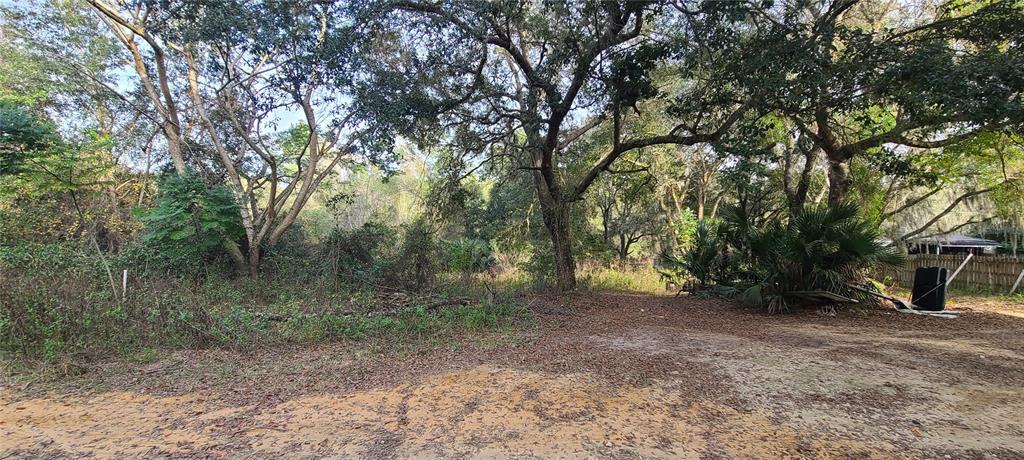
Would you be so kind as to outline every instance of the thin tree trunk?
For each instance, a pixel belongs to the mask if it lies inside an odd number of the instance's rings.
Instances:
[[[138,208],[142,206],[147,186],[150,176],[152,164],[152,144],[153,140],[158,133],[154,132],[147,143],[145,149],[146,164],[144,173],[140,182],[140,191],[137,204]]]
[[[698,221],[704,221],[706,198],[706,183],[702,182],[699,190],[696,197],[697,210],[697,214],[696,216]]]
[[[826,183],[818,192],[813,202],[816,205],[820,205],[829,190],[830,190],[831,186],[830,185],[831,183],[826,175]]]
[[[797,183],[795,187],[791,186],[789,178],[789,171],[787,170],[785,176],[787,180],[786,193],[791,215],[797,215],[806,205],[813,172],[819,152],[818,148],[812,148],[804,152],[804,163]],[[787,157],[792,153],[787,153]]]
[[[709,218],[713,220],[717,217],[718,212],[720,208],[721,203],[723,199],[724,192],[719,193],[714,202]]]
[[[117,284],[113,276],[110,265],[96,238],[96,225],[92,224],[92,229],[88,231],[93,246],[104,268],[108,278],[114,298],[119,301],[123,301],[123,293],[119,294]],[[69,194],[79,219],[79,227],[84,228],[86,220],[84,212],[81,207],[75,190],[71,190]]]
[[[610,244],[610,222],[611,206],[600,205],[602,226],[602,242],[607,245]]]

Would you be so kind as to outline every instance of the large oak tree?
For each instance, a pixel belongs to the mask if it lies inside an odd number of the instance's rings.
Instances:
[[[786,116],[796,127],[800,141],[794,144],[811,167],[820,154],[827,162],[831,206],[847,200],[853,179],[850,170],[851,160],[881,149],[934,149],[954,145],[982,133],[1020,125],[1024,117],[1024,57],[1021,28],[1024,18],[1024,5],[1018,0],[1003,0],[970,2],[948,1],[936,7],[855,0],[819,0],[750,7],[749,16],[759,29],[760,61],[729,62],[737,86],[777,89],[773,96],[759,100],[761,110]],[[806,201],[806,189],[793,187],[791,196],[797,209]]]
[[[617,160],[626,153],[653,146],[668,144],[691,145],[715,141],[745,112],[744,96],[729,88],[713,84],[692,59],[714,56],[700,42],[725,42],[734,36],[719,33],[727,19],[719,17],[696,28],[691,21],[701,15],[660,2],[642,1],[558,2],[495,1],[409,1],[388,2],[388,21],[398,30],[405,61],[393,70],[405,86],[421,88],[413,93],[441,115],[440,123],[460,150],[480,157],[479,161],[508,161],[530,175],[553,248],[558,289],[571,291],[576,285],[570,218],[573,207],[601,175],[613,170]],[[575,144],[602,123],[610,126],[611,142],[591,165],[576,169]],[[643,103],[661,98],[682,117],[658,130],[640,122]],[[661,66],[674,66],[689,82],[674,86],[680,90],[669,94],[654,85],[650,72]]]

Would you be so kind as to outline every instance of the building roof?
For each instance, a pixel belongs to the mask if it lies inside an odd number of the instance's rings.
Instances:
[[[912,243],[926,245],[936,245],[950,247],[997,247],[1001,244],[993,240],[957,234],[948,234],[939,236],[915,239]]]

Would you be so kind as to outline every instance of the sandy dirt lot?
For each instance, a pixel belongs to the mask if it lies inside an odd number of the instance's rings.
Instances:
[[[511,332],[476,334],[426,346],[401,347],[364,343],[240,352],[217,350],[175,352],[146,365],[118,362],[100,363],[83,376],[47,383],[30,383],[7,375],[0,390],[0,458],[627,458],[1024,458],[1024,319],[1019,306],[961,300],[955,307],[968,310],[956,321],[879,311],[843,312],[835,318],[805,313],[769,316],[715,300],[604,294],[531,297],[535,325]]]

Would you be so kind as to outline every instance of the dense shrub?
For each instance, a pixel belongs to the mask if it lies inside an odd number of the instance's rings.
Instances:
[[[385,286],[395,289],[422,290],[428,288],[433,282],[442,265],[442,255],[431,228],[424,219],[417,219],[401,230],[371,221],[357,229],[349,231],[337,230],[331,233],[321,245],[321,250],[336,276],[350,283],[371,287]]]
[[[743,268],[736,265],[739,261],[724,233],[724,226],[719,220],[707,220],[697,223],[693,232],[686,250],[680,257],[666,251],[661,256],[660,272],[664,281],[682,285],[689,279],[696,283],[695,289],[703,290],[715,285],[733,283],[736,278],[736,271]]]
[[[421,217],[408,224],[404,230],[401,245],[396,256],[392,274],[396,285],[418,290],[422,290],[432,285],[439,271],[441,255],[439,246],[435,239],[433,230],[425,218]]]
[[[160,182],[160,194],[155,208],[138,213],[147,226],[143,240],[157,250],[160,255],[175,263],[193,265],[207,261],[213,256],[222,255],[224,251],[212,252],[218,248],[237,246],[237,241],[245,234],[240,222],[238,206],[230,190],[224,185],[208,186],[199,176],[169,174]]]
[[[384,271],[390,264],[396,238],[394,229],[372,221],[355,230],[334,229],[321,243],[320,250],[335,276],[350,282],[366,284],[376,284],[381,282]]]
[[[715,223],[705,221],[699,223],[693,237],[691,249],[686,253],[683,261],[686,268],[697,280],[701,286],[709,285],[715,280],[721,280],[728,279],[728,268],[726,243],[720,234],[719,226]]]
[[[880,245],[876,228],[860,216],[856,205],[842,205],[834,207],[810,207],[793,216],[787,221],[775,220],[763,226],[754,226],[741,210],[731,209],[724,212],[721,222],[702,222],[697,228],[691,248],[680,257],[667,255],[664,272],[668,276],[684,273],[696,280],[698,290],[714,287],[716,292],[741,294],[742,300],[765,307],[772,312],[782,311],[801,300],[793,292],[821,290],[858,298],[858,293],[848,287],[848,283],[861,281],[870,267],[901,264],[901,256],[893,250]]]
[[[522,265],[524,272],[529,275],[533,283],[533,287],[537,289],[552,285],[555,279],[555,258],[550,241],[544,240],[534,240],[527,246],[528,252],[528,257]]]
[[[467,275],[484,271],[491,267],[495,264],[495,257],[488,242],[480,239],[470,238],[461,238],[448,242],[447,247],[447,264],[449,271]]]
[[[307,243],[306,226],[300,222],[295,222],[284,233],[275,246],[265,247],[262,257],[262,263],[260,269],[260,278],[272,278],[276,280],[285,281],[304,286],[332,281],[330,263],[316,247]]]
[[[771,312],[787,308],[792,299],[787,296],[787,292],[806,290],[822,290],[855,297],[857,293],[848,287],[848,283],[862,280],[868,269],[883,266],[896,266],[903,262],[902,256],[894,250],[883,246],[878,242],[879,236],[875,227],[859,216],[858,208],[853,205],[811,207],[792,217],[787,226],[777,221],[764,230],[751,235],[748,241],[756,283],[745,296],[751,302],[766,306]]]

